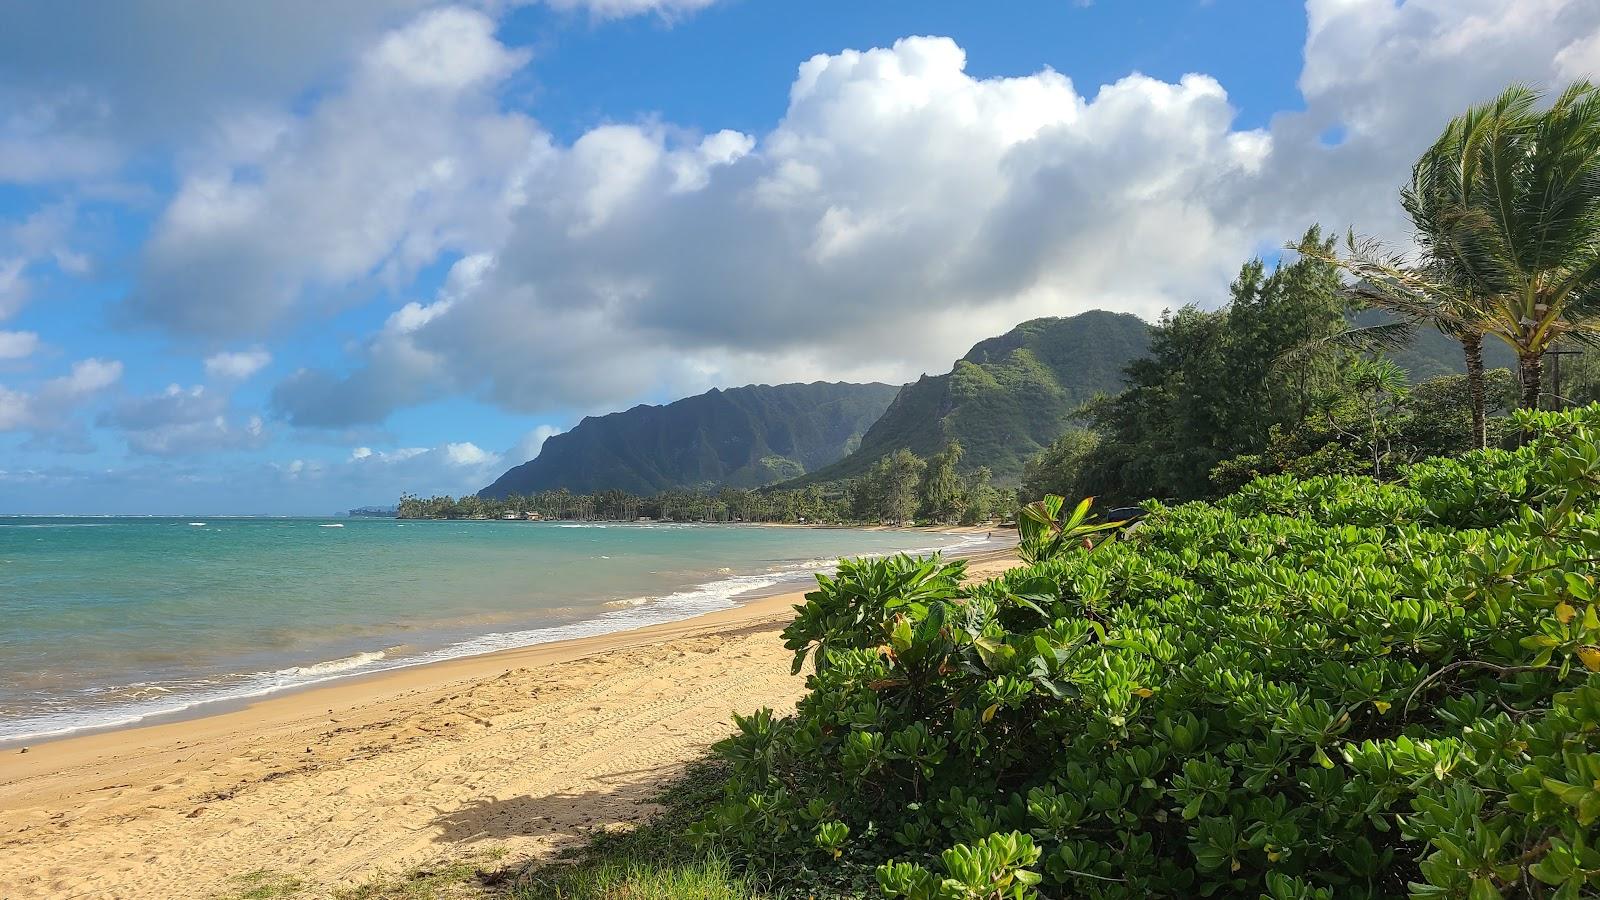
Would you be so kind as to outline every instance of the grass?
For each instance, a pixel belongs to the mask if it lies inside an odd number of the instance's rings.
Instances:
[[[273,870],[261,869],[238,876],[234,879],[237,885],[237,892],[226,895],[228,900],[276,900],[293,897],[299,894],[305,885],[300,879]]]
[[[380,876],[356,886],[335,891],[332,900],[458,900],[498,896],[502,893],[496,889],[504,875],[491,866],[502,858],[504,851],[497,848],[454,862],[419,867],[403,874]]]
[[[509,896],[518,900],[753,900],[769,896],[748,877],[737,874],[725,857],[709,856],[678,862],[648,859],[603,856],[571,865],[548,867],[539,875],[513,889]]]
[[[717,764],[699,763],[669,785],[657,799],[664,812],[634,831],[599,833],[588,846],[561,860],[508,874],[505,894],[513,900],[778,900],[787,893],[772,890],[767,879],[740,872],[730,859],[692,847],[681,835],[720,796],[726,773]]]

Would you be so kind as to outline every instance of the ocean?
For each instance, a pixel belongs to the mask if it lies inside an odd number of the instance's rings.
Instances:
[[[0,518],[0,743],[139,721],[363,673],[672,621],[736,605],[744,598],[805,587],[841,557],[977,547],[972,537],[914,532],[720,525],[248,518]]]

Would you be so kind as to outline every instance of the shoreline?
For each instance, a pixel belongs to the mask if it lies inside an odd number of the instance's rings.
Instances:
[[[0,753],[0,897],[215,896],[238,891],[230,879],[262,869],[285,873],[318,889],[479,852],[501,852],[506,863],[543,858],[598,828],[635,821],[650,812],[653,787],[730,730],[730,713],[768,706],[785,713],[802,692],[804,678],[789,675],[790,654],[775,637],[805,593],[791,590],[681,621],[344,678],[260,698],[240,708],[186,719],[69,735]],[[988,577],[1016,563],[1012,549],[968,556],[974,577]]]
[[[78,741],[94,745],[96,737],[117,746],[140,732],[187,726],[213,718],[252,715],[277,706],[294,707],[326,692],[336,711],[340,700],[348,704],[377,699],[391,692],[482,677],[494,671],[581,659],[589,655],[640,646],[721,627],[747,625],[787,619],[815,583],[808,579],[801,590],[784,583],[765,589],[758,588],[733,598],[734,606],[652,624],[441,659],[428,659],[371,671],[332,675],[324,680],[292,685],[259,695],[204,701],[180,710],[153,714],[132,722],[91,726],[57,734],[0,740],[0,758],[8,759],[0,783],[3,790],[19,760],[53,746]],[[1014,557],[1014,546],[951,554],[955,558],[981,563]]]
[[[438,647],[425,647],[405,656],[387,657],[380,652],[370,659],[371,649],[354,648],[348,655],[308,665],[308,669],[356,661],[348,670],[332,668],[301,681],[242,688],[239,692],[213,695],[173,695],[169,701],[155,701],[156,709],[111,710],[105,714],[123,717],[109,721],[70,725],[59,730],[20,735],[0,735],[0,756],[79,737],[116,733],[161,724],[186,722],[245,709],[273,698],[344,683],[465,660],[657,628],[722,612],[734,612],[768,597],[810,590],[816,573],[831,571],[831,566],[762,575],[745,574],[685,587],[663,596],[605,602],[603,609],[588,617],[569,622],[518,627],[459,638]],[[828,528],[967,536],[968,541],[944,548],[928,547],[899,551],[920,554],[943,551],[952,558],[966,558],[1015,545],[1004,538],[1008,530],[978,526],[851,526],[763,524],[759,527]],[[654,602],[673,601],[749,579],[771,578],[773,583],[732,590],[718,598],[727,607],[690,611],[661,609],[650,615]],[[305,664],[286,664],[282,671],[260,671],[244,677],[267,679]],[[978,535],[999,531],[1000,541],[978,539]],[[704,523],[713,526],[751,527],[742,523]],[[178,705],[174,708],[158,708],[162,703]],[[524,644],[507,639],[530,638]],[[632,522],[603,524],[631,526]]]

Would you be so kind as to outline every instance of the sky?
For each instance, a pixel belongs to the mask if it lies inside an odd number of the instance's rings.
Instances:
[[[583,417],[740,384],[824,380],[906,381],[947,367],[973,343],[1030,318],[1104,308],[1157,318],[1165,308],[1219,305],[1242,261],[1277,251],[1313,223],[1405,244],[1410,236],[1395,199],[1411,163],[1455,114],[1515,81],[1548,89],[1600,75],[1600,5],[1590,0],[1034,0],[982,3],[929,0],[478,0],[52,3],[0,0],[0,514],[331,514],[401,494],[472,493]]]

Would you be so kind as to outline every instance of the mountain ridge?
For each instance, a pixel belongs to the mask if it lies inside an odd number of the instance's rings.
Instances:
[[[1133,314],[1091,310],[1068,317],[1042,317],[1021,323],[1004,334],[978,341],[944,375],[925,375],[902,388],[881,418],[867,430],[857,450],[838,462],[788,483],[787,487],[841,480],[858,475],[884,454],[903,448],[925,457],[940,451],[953,440],[962,444],[964,470],[988,466],[998,482],[1017,481],[1027,458],[1049,444],[1074,422],[1073,412],[1096,395],[1121,390],[1124,366],[1147,351],[1151,326]]]
[[[899,387],[883,383],[818,382],[771,385],[755,384],[712,390],[665,404],[640,404],[623,411],[585,417],[569,431],[548,438],[535,458],[512,468],[478,494],[492,499],[564,488],[578,494],[617,489],[636,494],[650,494],[672,489],[757,488],[788,479],[843,458],[888,405]]]

